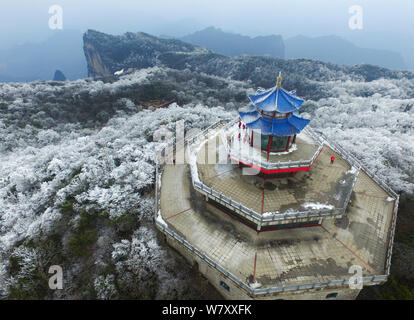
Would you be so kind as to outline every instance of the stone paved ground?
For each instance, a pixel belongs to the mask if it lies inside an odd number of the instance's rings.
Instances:
[[[361,172],[356,184],[353,195],[352,202],[342,225],[338,223],[339,227],[332,221],[325,221],[324,226],[338,240],[354,252],[358,252],[360,257],[364,257],[364,259],[357,259],[369,265],[373,269],[377,272],[383,270],[386,258],[384,252],[387,246],[392,212],[394,205],[394,201],[390,201],[388,194],[379,186],[365,173]]]
[[[264,286],[288,285],[348,278],[348,268],[355,263],[361,266],[365,276],[384,273],[384,265],[386,252],[387,236],[391,218],[392,202],[386,202],[387,193],[377,189],[375,184],[363,174],[358,181],[357,191],[374,195],[376,197],[369,197],[355,192],[353,203],[346,223],[338,227],[334,221],[325,221],[322,227],[317,227],[265,232],[259,234],[242,224],[234,220],[213,207],[205,204],[197,207],[197,200],[191,204],[190,200],[199,197],[192,189],[186,165],[176,166],[168,165],[165,169],[162,177],[161,206],[162,215],[168,226],[184,237],[193,245],[243,281],[253,277]],[[256,256],[256,268],[254,264]]]
[[[189,165],[164,165],[160,201],[161,214],[168,227],[187,239],[190,243],[241,280],[247,282],[254,277],[264,287],[321,282],[349,278],[348,270],[351,265],[358,265],[362,267],[364,276],[385,274],[385,263],[389,232],[394,202],[389,200],[389,195],[361,170],[346,215],[340,220],[325,220],[321,227],[301,228],[258,233],[206,203],[201,195],[192,188]],[[264,190],[265,208],[269,207],[273,208],[294,205],[298,199],[302,201],[331,202],[336,189],[331,185],[349,169],[349,165],[326,145],[311,173],[302,173],[295,178],[279,182],[277,190]],[[203,181],[232,194],[253,207],[261,209],[263,189],[258,180],[254,183],[254,178],[241,178],[237,168],[229,164],[223,165],[199,165],[200,176]],[[330,166],[329,159],[333,153],[337,159],[334,165]],[[299,184],[302,195],[297,191]]]
[[[349,184],[343,186],[339,183],[345,179],[349,180],[353,177],[346,172],[352,167],[330,148],[326,144],[310,172],[298,172],[294,178],[264,180],[257,176],[246,176],[236,164],[218,164],[208,164],[206,155],[209,151],[206,144],[198,153],[198,167],[200,179],[206,185],[253,210],[260,214],[268,212],[283,212],[289,209],[304,211],[305,209],[302,205],[309,202],[330,205],[337,208],[343,208],[346,195],[350,190]],[[335,163],[331,166],[330,159],[333,154],[336,158]],[[219,140],[217,150],[222,150],[222,144]]]

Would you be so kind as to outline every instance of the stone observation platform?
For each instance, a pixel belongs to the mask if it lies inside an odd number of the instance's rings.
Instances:
[[[185,256],[190,263],[197,264],[200,271],[225,298],[232,299],[355,299],[363,285],[373,285],[386,281],[390,272],[391,255],[399,197],[389,187],[373,174],[363,168],[359,161],[341,147],[309,127],[310,120],[300,116],[299,112],[304,102],[294,91],[288,92],[281,87],[282,77],[279,73],[276,86],[269,89],[258,89],[256,93],[248,96],[252,104],[240,110],[238,120],[233,122],[219,122],[197,135],[177,144],[175,154],[167,152],[166,159],[176,159],[157,168],[156,226],[165,234],[167,242]]]
[[[198,180],[196,176],[195,186],[199,192],[207,194],[219,205],[228,206],[240,216],[252,222],[254,226],[260,230],[262,226],[266,226],[307,221],[315,224],[319,218],[331,216],[341,217],[344,213],[359,172],[358,168],[352,167],[328,146],[323,146],[321,140],[312,144],[310,134],[302,133],[295,142],[306,146],[305,151],[296,152],[272,156],[279,168],[297,166],[302,162],[303,157],[309,157],[307,166],[313,167],[311,171],[300,171],[293,177],[289,179],[275,179],[269,178],[264,179],[253,171],[253,175],[244,174],[239,165],[232,164],[226,155],[219,154],[238,148],[238,144],[234,144],[232,148],[223,146],[231,139],[227,134],[221,134],[199,143],[202,147],[193,144],[190,148],[197,148],[197,164]],[[214,160],[225,159],[227,163],[208,164],[214,162],[207,158],[213,156]],[[337,158],[335,164],[331,166],[329,158],[334,154]],[[210,150],[216,145],[216,154]],[[229,204],[226,198],[230,198],[234,204]],[[225,128],[217,131],[228,133]],[[294,160],[287,159],[290,155]],[[297,149],[295,144],[292,149]],[[262,153],[262,158],[266,155]],[[319,157],[321,161],[316,161]]]
[[[186,164],[164,165],[159,169],[157,177],[157,207],[156,224],[168,237],[169,243],[185,255],[189,261],[199,264],[200,270],[226,298],[282,298],[290,294],[317,294],[323,290],[325,296],[343,291],[341,298],[355,298],[360,290],[338,290],[348,287],[349,269],[353,264],[362,267],[364,284],[376,284],[386,281],[389,272],[392,242],[398,201],[398,196],[369,173],[360,169],[360,165],[322,138],[322,149],[310,172],[301,172],[293,177],[282,179],[262,179],[257,176],[243,176],[243,169],[227,158],[226,163],[210,163],[204,161],[208,151],[207,140],[217,140],[215,157],[218,161],[220,150],[225,150],[222,138],[228,127],[223,124],[218,124],[211,129],[186,143]],[[260,216],[255,219],[231,210],[241,205]],[[295,228],[295,222],[306,221],[307,227]],[[331,165],[330,158],[334,154],[336,158],[335,163]],[[344,208],[337,217],[331,214]],[[280,229],[279,225],[287,223],[289,227]],[[270,220],[259,224],[260,217]],[[321,211],[326,213],[326,217],[316,214]]]

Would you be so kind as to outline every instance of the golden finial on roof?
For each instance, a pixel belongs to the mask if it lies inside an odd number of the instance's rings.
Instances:
[[[276,87],[279,88],[281,88],[282,80],[283,79],[281,75],[281,72],[279,72],[279,75],[277,79],[277,83]]]

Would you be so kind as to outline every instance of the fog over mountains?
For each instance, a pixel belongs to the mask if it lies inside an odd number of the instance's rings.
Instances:
[[[205,29],[180,38],[181,40],[210,49],[216,53],[228,56],[253,55],[278,57],[283,58],[285,57],[285,46],[281,35],[276,35],[255,37],[253,38],[246,36],[224,32],[218,28],[210,27]]]
[[[281,35],[275,35],[251,37],[233,33],[225,32],[218,28],[210,27],[183,37],[179,39],[189,44],[193,44],[205,48],[211,52],[231,57],[245,55],[252,55],[285,58],[302,58],[347,65],[370,64],[398,70],[405,70],[407,66],[400,53],[388,50],[367,49],[357,46],[350,42],[337,36],[311,37],[299,36],[283,39]],[[78,31],[65,30],[57,32],[44,43],[28,43],[0,51],[0,82],[12,81],[17,82],[21,81],[48,80],[52,79],[56,70],[61,70],[68,80],[84,78],[88,75],[87,61],[92,59],[89,55],[89,50],[83,50],[82,34]],[[162,39],[145,34],[148,39],[152,37],[161,44],[165,39],[173,43],[173,38],[166,36]],[[137,33],[127,33],[124,38],[130,37],[131,42]],[[132,46],[129,50],[145,50],[145,46],[141,48]],[[153,65],[147,61],[147,66]]]
[[[82,32],[66,30],[55,32],[47,41],[40,43],[28,43],[10,48],[12,49],[0,51],[0,82],[15,81],[20,81],[24,82],[38,80],[51,80],[56,70],[60,70],[65,74],[68,79],[72,80],[87,77],[86,63],[82,47]]]
[[[401,54],[393,51],[362,48],[355,45],[349,41],[337,36],[333,36],[314,37],[296,36],[285,40],[286,54],[286,58],[304,58],[347,65],[368,64],[375,65],[398,70],[405,70],[407,66]]]
[[[114,36],[91,30],[84,35],[85,53],[91,78],[72,81],[39,81],[28,83],[0,83],[0,244],[0,298],[31,299],[172,299],[217,298],[217,294],[202,281],[197,280],[190,267],[158,237],[153,224],[155,151],[166,145],[153,137],[159,129],[174,132],[176,122],[184,120],[186,130],[205,128],[221,119],[230,120],[237,116],[237,109],[249,103],[247,96],[259,87],[273,87],[280,70],[284,76],[283,87],[297,92],[304,100],[303,115],[311,119],[311,126],[342,145],[402,195],[393,256],[391,281],[384,287],[363,289],[361,298],[413,298],[414,268],[414,220],[412,214],[414,191],[414,72],[392,70],[369,65],[347,66],[303,59],[251,56],[228,57],[179,40],[162,39],[143,33],[130,33]],[[64,264],[64,280],[71,285],[64,290],[49,290],[47,286],[47,267],[51,264]],[[163,108],[153,108],[170,100],[176,102]],[[123,70],[123,74],[115,76],[113,72]]]
[[[407,67],[401,54],[397,52],[386,50],[366,49],[355,45],[349,41],[335,35],[319,37],[306,37],[301,35],[283,40],[282,36],[278,35],[266,36],[252,38],[232,33],[225,32],[218,28],[211,27],[180,38],[181,40],[205,47],[217,53],[228,56],[251,55],[267,55],[275,57],[288,58],[302,58],[347,65],[370,64],[398,70],[405,70]]]

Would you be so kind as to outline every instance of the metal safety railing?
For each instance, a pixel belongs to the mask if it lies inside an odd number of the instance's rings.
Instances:
[[[387,256],[385,264],[386,275],[390,275],[391,262],[392,256],[392,250],[394,241],[396,225],[399,201],[399,196],[397,196],[394,205],[393,217],[390,226],[390,232],[388,236],[388,241]]]
[[[344,214],[350,199],[350,192],[344,202],[343,208],[324,209],[316,211],[315,210],[295,211],[281,213],[279,212],[269,212],[264,215],[260,214],[238,202],[211,188],[200,181],[196,181],[194,176],[192,176],[192,183],[194,188],[210,196],[213,200],[227,204],[243,216],[261,224],[291,220],[314,218],[321,218],[329,216],[340,216]],[[209,131],[222,125],[223,121],[221,121],[214,124],[196,136],[186,141],[191,153],[191,146],[199,137],[204,136]],[[315,159],[319,154],[323,147],[325,141],[320,138],[310,129],[308,129],[309,134],[318,142],[319,146],[318,152],[314,154],[314,156],[309,163],[313,163]],[[225,130],[234,125],[235,121],[226,124],[221,130]],[[359,173],[359,169],[354,176],[352,183],[352,189],[356,182]],[[194,172],[198,171],[198,169],[194,167]],[[190,166],[198,166],[195,164],[190,164]],[[290,162],[293,164],[298,162]]]
[[[322,138],[339,154],[352,165],[360,169],[361,169],[372,179],[394,198],[398,198],[398,194],[394,191],[381,179],[372,172],[364,167],[362,163],[354,156],[344,149],[337,143],[329,140],[323,133],[319,133]],[[309,131],[314,133],[315,134],[313,130],[309,128],[310,130]]]
[[[322,282],[316,282],[297,285],[277,286],[266,288],[253,288],[245,282],[242,281],[233,274],[215,262],[209,257],[192,245],[180,235],[157,220],[156,221],[157,227],[164,232],[177,241],[190,251],[195,254],[213,268],[232,281],[239,287],[245,291],[251,296],[267,295],[270,294],[294,291],[307,290],[330,287],[339,287],[349,285],[349,279],[333,280]],[[375,276],[363,277],[362,282],[365,283],[380,283],[386,281],[388,277],[387,275],[373,275]]]
[[[157,220],[157,216],[160,208],[160,187],[162,169],[158,162],[156,168],[155,214],[154,220],[157,227],[179,242],[205,262],[217,270],[236,284],[252,296],[293,291],[308,290],[319,288],[344,286],[349,283],[349,279],[338,280],[334,280],[323,282],[316,282],[307,284],[284,286],[278,286],[267,288],[258,288],[254,289],[228,271],[192,245],[177,233]],[[328,215],[339,215],[345,212],[350,196],[350,192],[346,200],[344,208],[332,210],[323,210],[319,212],[309,211],[277,214],[267,217],[260,215],[252,210],[220,193],[200,182],[193,179],[193,186],[207,193],[218,200],[222,201],[255,219],[261,222],[266,222],[287,219],[299,219],[303,217],[322,217]],[[386,274],[363,277],[363,283],[379,283],[387,281],[390,271],[393,241],[395,233],[395,227],[397,216],[399,197],[395,192],[373,173],[365,169],[362,170],[390,194],[396,198],[394,206],[393,217],[390,228],[390,235],[386,261]],[[339,144],[329,141],[325,135],[321,134],[322,139],[310,128],[306,128],[307,132],[316,140],[323,145],[327,142],[339,154],[353,166],[358,169],[352,183],[352,188],[354,187],[360,170],[363,167],[357,159],[342,148]],[[237,121],[227,122],[225,119],[215,123],[196,135],[188,138],[184,140],[184,146],[189,146],[209,131],[215,129],[224,123],[228,123],[222,128],[229,128]],[[166,158],[173,155],[166,155]]]
[[[268,213],[265,215],[260,214],[238,202],[233,200],[221,193],[205,185],[203,182],[193,181],[193,186],[197,189],[207,194],[214,200],[218,202],[223,202],[227,204],[232,207],[235,211],[239,212],[241,215],[254,220],[259,223],[267,223],[277,221],[294,220],[298,219],[313,218],[321,218],[329,216],[333,216],[342,215],[346,208],[327,209],[315,211],[315,210],[298,211],[286,212],[285,213],[273,212]]]
[[[389,275],[390,271],[392,255],[392,251],[394,240],[396,223],[398,212],[399,199],[399,195],[387,185],[384,181],[371,171],[364,167],[362,163],[355,157],[351,154],[345,150],[338,144],[334,142],[329,140],[324,134],[319,132],[320,136],[326,141],[327,141],[329,145],[333,147],[334,151],[338,152],[342,156],[349,162],[354,166],[358,168],[364,172],[374,181],[390,195],[394,200],[394,205],[392,213],[392,218],[390,223],[388,239],[387,254],[385,265],[385,270],[387,275]],[[312,133],[315,134],[315,132],[311,129]]]

